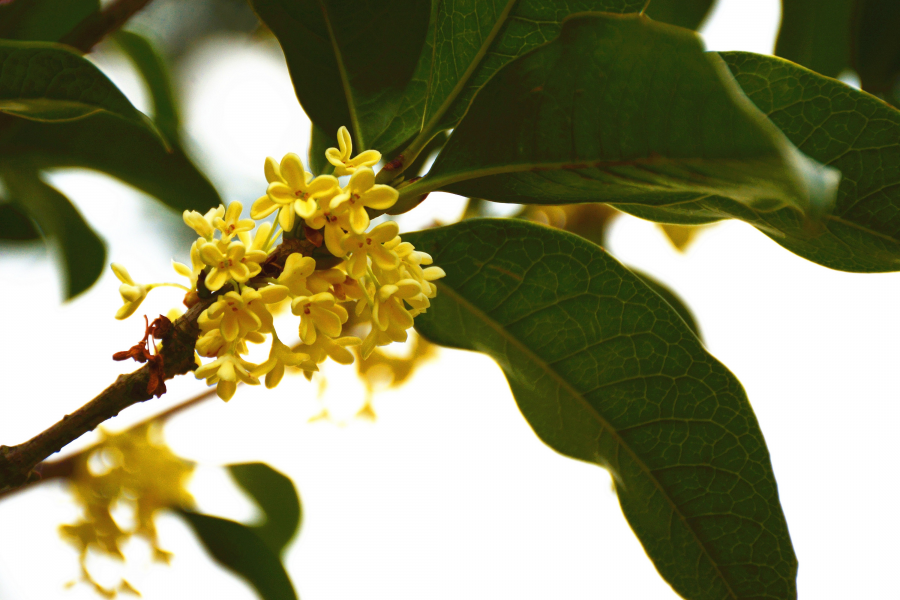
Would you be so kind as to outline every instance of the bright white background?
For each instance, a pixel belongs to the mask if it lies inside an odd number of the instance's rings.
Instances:
[[[253,519],[253,509],[216,465],[264,460],[293,477],[303,498],[306,523],[288,555],[289,572],[304,600],[457,598],[482,599],[676,598],[655,571],[623,519],[605,470],[558,456],[537,440],[519,413],[499,368],[484,356],[444,350],[404,388],[375,396],[376,422],[352,418],[366,396],[351,369],[328,368],[325,395],[319,396],[320,383],[290,377],[276,391],[243,388],[228,405],[215,399],[169,423],[165,436],[176,452],[201,464],[191,488],[202,510],[241,520]],[[900,522],[896,508],[896,424],[900,419],[897,376],[900,359],[900,275],[856,275],[831,271],[794,256],[747,225],[731,221],[705,230],[685,255],[675,252],[654,225],[624,216],[613,227],[609,247],[616,256],[670,284],[696,312],[709,349],[743,381],[766,437],[800,566],[799,587],[802,599],[899,598],[895,573]],[[89,293],[63,306],[55,265],[43,251],[1,248],[3,345],[0,349],[0,442],[21,443],[88,400],[131,365],[111,362],[110,355],[133,344],[143,330],[137,318],[117,323],[117,280],[108,272]],[[274,44],[229,37],[209,41],[178,75],[185,101],[185,128],[197,156],[227,201],[250,202],[264,191],[263,159],[293,150],[305,156],[308,122],[295,101],[280,52]],[[0,503],[0,600],[96,599],[83,584],[64,591],[63,584],[77,577],[77,553],[57,538],[57,526],[78,516],[63,487],[50,483]],[[96,174],[61,171],[52,177],[109,242],[109,259],[126,264],[138,281],[173,280],[169,259],[187,260],[181,236],[159,242],[159,228],[180,231],[180,221],[124,185]],[[123,573],[148,598],[254,598],[250,587],[210,563],[186,526],[172,516],[159,518],[162,546],[176,552],[172,567],[151,564],[141,542],[128,547],[128,565],[95,563],[96,571],[110,582]],[[722,0],[703,31],[709,49],[771,52],[780,12],[778,0]],[[182,377],[163,399],[130,409],[106,425],[116,431],[202,389],[202,383]],[[97,61],[142,109],[146,96],[124,62],[102,55]],[[425,205],[448,221],[459,215],[461,199],[435,193]],[[156,314],[179,302],[179,292],[162,290],[146,301],[146,313]],[[325,406],[336,420],[307,422]],[[433,218],[410,214],[409,228]]]

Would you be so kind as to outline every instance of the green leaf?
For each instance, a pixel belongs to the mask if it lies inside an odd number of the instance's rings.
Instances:
[[[0,172],[15,205],[37,224],[45,238],[50,241],[65,274],[65,289],[66,299],[71,299],[89,288],[101,275],[106,263],[106,251],[105,244],[72,204],[62,193],[41,180],[33,166],[21,161],[11,159],[4,162]]]
[[[36,41],[55,42],[61,39],[89,16],[99,11],[99,0],[17,0],[10,3],[0,3],[0,38],[28,41]]]
[[[632,267],[627,268],[644,283],[649,288],[665,300],[684,322],[695,336],[700,340],[702,339],[698,324],[692,312],[682,299],[678,296],[667,286],[650,275]]]
[[[859,75],[861,84],[864,90],[884,97],[900,107],[900,28],[900,4],[894,0],[866,0],[860,3],[856,16],[855,46],[853,56],[853,66]]]
[[[64,46],[49,43],[23,42],[0,40],[0,112],[38,121],[62,121],[76,119],[100,112],[106,112],[141,125],[146,124],[146,117],[136,110],[127,99],[104,74],[89,61]]]
[[[281,555],[287,545],[299,530],[302,518],[302,510],[299,496],[293,483],[289,478],[263,463],[230,464],[227,467],[234,480],[248,493],[252,496],[265,515],[264,522],[254,527],[256,533],[276,555]]]
[[[600,248],[574,235],[517,220],[473,219],[458,224],[403,236],[420,250],[429,253],[447,273],[429,310],[416,318],[416,330],[439,344],[487,353],[502,366],[521,411],[542,440],[559,453],[608,468],[613,478],[623,513],[661,575],[686,599],[795,598],[797,566],[765,442],[745,393],[737,379],[705,349],[670,305]]]
[[[774,54],[830,77],[836,77],[844,70],[848,68],[850,63],[851,31],[851,17],[854,0],[782,0],[782,18]]]
[[[778,58],[738,52],[721,55],[749,97],[803,152],[820,162],[839,169],[843,174],[834,211],[824,217],[821,228],[811,230],[792,212],[784,210],[767,213],[752,213],[725,201],[711,202],[709,208],[723,214],[730,213],[752,224],[785,248],[807,259],[834,269],[862,272],[900,271],[900,119],[900,112],[871,95]]]
[[[818,217],[832,207],[839,174],[805,157],[742,95],[718,57],[703,53],[702,44],[694,33],[637,16],[585,15],[566,20],[559,38],[505,66],[479,94],[424,180],[403,189],[395,211],[405,210],[405,200],[435,189],[501,202],[551,204],[594,202],[655,206],[677,205],[718,194],[759,211],[791,206],[799,213]]]
[[[211,556],[220,564],[240,576],[256,589],[263,600],[297,600],[297,595],[287,573],[278,557],[258,535],[254,529],[233,521],[185,510],[176,511],[193,529]]]
[[[644,14],[655,20],[689,29],[696,30],[701,26],[707,17],[715,0],[652,0]]]
[[[341,126],[347,126],[353,136],[356,150],[367,149],[396,113],[400,100],[420,57],[427,32],[430,3],[422,0],[251,0],[251,4],[261,19],[275,34],[282,46],[297,96],[310,119],[332,137]]]
[[[334,166],[325,158],[325,151],[329,148],[337,146],[336,137],[325,132],[313,123],[311,129],[308,162],[310,170],[314,175],[327,174],[332,174],[334,170]]]
[[[163,59],[147,38],[131,31],[121,30],[114,34],[112,38],[136,67],[147,87],[152,103],[153,122],[171,146],[181,146],[179,127],[180,119],[168,68]]]
[[[157,198],[177,211],[190,210],[205,211],[220,204],[221,200],[216,190],[179,147],[168,151],[158,137],[145,128],[103,112],[81,120],[61,123],[44,123],[20,121],[0,141],[0,162],[9,156],[28,156],[39,168],[82,167],[107,173]]]
[[[638,12],[647,4],[645,0],[528,0],[445,0],[435,3],[425,50],[411,82],[411,92],[401,103],[397,113],[403,117],[395,120],[379,141],[379,148],[391,147],[407,139],[413,139],[404,153],[407,162],[411,161],[438,131],[454,128],[466,111],[474,96],[496,72],[509,62],[556,37],[565,18],[578,12],[599,11],[617,13]]]
[[[10,203],[2,203],[0,206],[0,240],[15,241],[30,241],[40,239],[40,234],[31,219],[23,212],[14,205]]]

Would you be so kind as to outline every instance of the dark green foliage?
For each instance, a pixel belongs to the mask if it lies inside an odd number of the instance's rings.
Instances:
[[[40,239],[40,234],[29,217],[14,205],[10,203],[0,204],[0,240],[15,241],[30,241]]]
[[[774,54],[830,77],[836,77],[850,66],[851,28],[851,15],[853,11],[854,0],[782,0],[783,14]]]
[[[64,287],[66,299],[71,299],[87,289],[97,280],[105,267],[106,259],[105,244],[66,197],[60,192],[40,179],[33,165],[10,159],[5,162],[0,170],[0,176],[7,187],[15,207],[37,224],[44,239],[49,241],[64,274]]]
[[[715,58],[704,54],[699,40],[690,32],[634,16],[593,15],[568,19],[558,39],[505,66],[478,95],[421,186],[502,202],[550,204],[602,201],[619,204],[650,206],[678,205],[722,194],[761,211],[789,205],[797,211],[821,215],[831,208],[838,175],[805,158],[755,107],[742,98]]]
[[[418,248],[430,253],[447,273],[428,312],[416,318],[416,330],[438,344],[488,353],[502,367],[521,410],[541,439],[562,454],[605,467],[613,477],[623,512],[662,576],[685,598],[719,600],[723,598],[796,598],[796,560],[781,507],[766,445],[744,391],[735,377],[706,351],[678,313],[664,299],[597,246],[571,234],[517,220],[471,219],[459,224],[404,236]]]
[[[384,2],[373,0],[250,0],[254,10],[278,38],[286,57],[297,96],[311,120],[332,138],[340,126],[349,127],[357,150],[369,148],[395,114],[404,90],[412,77],[425,40],[430,7],[428,2],[420,0],[391,0]]]
[[[232,477],[246,492],[250,494],[265,514],[265,520],[254,527],[257,534],[270,548],[277,555],[281,555],[290,541],[298,532],[302,519],[302,508],[297,490],[289,478],[263,463],[230,464],[227,467]]]
[[[263,600],[297,600],[297,595],[279,558],[252,528],[230,520],[183,510],[176,512],[190,525],[212,557],[220,564],[246,580],[258,593]]]

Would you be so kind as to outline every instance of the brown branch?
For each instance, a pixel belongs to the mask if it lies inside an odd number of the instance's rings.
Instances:
[[[82,52],[87,53],[106,36],[118,30],[133,16],[153,0],[117,0],[102,10],[87,17],[76,27],[62,38],[60,42],[76,48]]]
[[[94,429],[101,423],[117,415],[122,410],[134,404],[148,400],[153,397],[149,385],[153,364],[148,363],[128,375],[120,375],[115,382],[91,401],[30,440],[15,446],[0,446],[0,493],[37,480],[40,476],[33,471],[36,465],[82,435]],[[163,338],[163,346],[160,352],[163,362],[165,380],[193,371],[196,367],[194,359],[194,348],[199,332],[196,322],[200,315],[214,300],[208,299],[198,303],[176,321]]]

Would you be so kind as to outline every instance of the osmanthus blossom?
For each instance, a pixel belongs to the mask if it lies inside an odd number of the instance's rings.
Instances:
[[[299,369],[309,378],[327,358],[344,365],[354,362],[353,347],[360,347],[360,354],[366,358],[375,347],[406,339],[415,317],[428,309],[438,289],[433,282],[444,275],[444,270],[431,266],[432,258],[400,239],[398,225],[390,220],[370,229],[367,209],[384,210],[395,204],[399,193],[391,186],[377,185],[371,166],[380,161],[380,153],[370,150],[353,157],[349,132],[343,127],[338,134],[338,149],[331,148],[326,155],[338,175],[351,175],[344,189],[333,175],[310,175],[296,154],[288,154],[279,162],[267,157],[263,166],[268,192],[253,203],[249,219],[241,219],[243,207],[238,201],[206,212],[185,211],[183,219],[199,236],[190,247],[190,265],[172,262],[177,273],[189,279],[192,287],[178,286],[188,292],[184,303],[191,307],[203,298],[210,304],[198,317],[197,377],[216,385],[217,394],[226,401],[232,397],[239,382],[256,386],[263,375],[267,387],[276,387],[288,369]],[[123,319],[135,312],[152,287],[175,284],[137,284],[122,266],[113,264],[124,304],[116,316]],[[291,313],[300,319],[296,330],[300,342],[291,348],[278,334],[272,306],[290,300]],[[246,360],[249,343],[260,344],[272,339],[267,359],[258,365]],[[370,329],[363,339],[346,333],[369,324]],[[256,222],[277,212],[278,229],[269,222]],[[355,305],[356,317],[350,325],[348,309]],[[203,358],[214,359],[203,365]]]
[[[337,215],[347,211],[351,231],[356,234],[363,234],[368,227],[370,220],[366,208],[384,210],[389,208],[395,204],[399,196],[399,191],[387,185],[375,184],[375,172],[369,167],[360,167],[351,176],[347,186],[342,189],[341,193],[331,200],[331,207]]]
[[[335,167],[334,173],[337,177],[354,174],[359,167],[373,167],[381,160],[381,153],[376,150],[367,150],[351,158],[352,152],[352,138],[347,128],[343,126],[338,129],[338,144],[339,148],[328,148],[325,153],[326,159]]]
[[[275,181],[269,183],[265,195],[255,201],[251,209],[251,218],[259,220],[278,210],[278,221],[284,231],[289,231],[293,229],[296,215],[305,218],[313,216],[318,209],[317,198],[327,195],[340,187],[338,181],[334,176],[328,175],[313,176],[305,170],[300,159],[296,154],[290,153],[283,158],[276,171],[272,161],[266,161],[267,179],[270,174]]]

